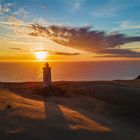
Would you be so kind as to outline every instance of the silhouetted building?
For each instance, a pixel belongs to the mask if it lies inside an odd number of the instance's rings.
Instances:
[[[138,76],[137,76],[136,80],[140,80],[140,75]]]
[[[49,67],[49,65],[46,61],[45,67],[43,67],[43,86],[45,87],[49,87],[50,86],[52,81],[51,80],[51,67]]]

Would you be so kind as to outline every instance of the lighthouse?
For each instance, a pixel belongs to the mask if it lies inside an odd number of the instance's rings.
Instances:
[[[49,65],[46,61],[45,67],[43,67],[43,87],[49,87],[51,84],[51,67],[49,67]]]

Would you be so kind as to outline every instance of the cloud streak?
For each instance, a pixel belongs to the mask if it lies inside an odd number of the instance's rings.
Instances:
[[[55,55],[59,55],[72,56],[80,55],[80,53],[72,53],[60,52],[50,52]]]
[[[12,50],[22,51],[24,49],[18,48],[9,48]]]
[[[35,50],[35,52],[46,52],[52,55],[60,55],[71,56],[80,55],[80,53],[70,53],[57,51],[51,50]]]
[[[70,6],[71,10],[69,11],[74,12],[75,12],[81,9],[82,5],[83,5],[85,0],[68,0],[70,1],[65,1],[66,4]]]
[[[140,53],[139,52],[135,52],[128,49],[110,49],[106,50],[102,50],[99,52],[97,53],[102,54],[107,54],[103,56],[106,57],[128,57],[133,58],[131,57],[135,58],[139,58],[140,57]]]
[[[96,31],[91,29],[91,27],[83,27],[79,28],[60,26],[56,26],[52,25],[48,26],[47,27],[36,24],[33,24],[29,26],[32,30],[33,31],[29,33],[29,35],[34,36],[42,36],[50,39],[59,44],[65,45],[65,46],[78,49],[80,50],[84,50],[90,52],[98,54],[115,54],[114,56],[120,55],[120,54],[128,57],[131,56],[135,56],[140,57],[140,53],[139,52],[135,52],[131,50],[122,49],[119,45],[123,45],[127,43],[140,41],[140,37],[139,36],[133,37],[129,37],[123,34],[116,33],[108,34],[106,32],[102,31]]]
[[[97,17],[101,18],[99,17],[106,18],[111,18],[117,16],[120,12],[121,11],[125,8],[124,4],[120,6],[120,5],[117,4],[121,2],[118,2],[119,0],[117,2],[115,1],[110,2],[102,6],[102,5],[98,8],[93,10],[93,12],[91,13],[93,17]]]
[[[120,28],[123,29],[140,29],[140,23],[138,24],[134,23],[130,21],[124,21],[120,24]]]

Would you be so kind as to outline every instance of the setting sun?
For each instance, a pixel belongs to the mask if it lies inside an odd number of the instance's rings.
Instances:
[[[34,53],[36,54],[35,55],[37,59],[42,60],[43,60],[47,57],[48,53],[45,51],[38,51]]]

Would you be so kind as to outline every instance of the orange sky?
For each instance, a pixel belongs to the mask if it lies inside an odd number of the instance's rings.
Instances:
[[[40,16],[39,28],[33,28],[32,24],[35,26],[38,18],[35,7],[39,4],[31,2],[29,6],[28,3],[24,3],[25,8],[19,0],[19,5],[15,6],[12,2],[7,3],[3,1],[3,4],[0,3],[0,49],[0,61],[5,60],[38,60],[34,53],[37,51],[48,51],[49,53],[45,60],[52,60],[75,61],[99,61],[110,60],[108,61],[117,60],[140,60],[140,41],[139,33],[134,30],[140,29],[140,25],[130,26],[128,22],[122,22],[121,26],[118,28],[122,33],[116,31],[114,26],[111,27],[111,29],[108,29],[108,24],[103,23],[104,27],[104,31],[97,28],[94,31],[94,22],[88,23],[86,29],[83,24],[78,25],[74,24],[76,21],[80,23],[80,18],[74,18],[68,19],[74,22],[69,27],[65,22],[59,25],[59,23],[50,23],[49,20],[46,20],[46,14],[43,16],[44,12],[48,12],[46,8],[43,13],[42,9],[37,9],[41,11],[37,11]],[[63,15],[66,19],[65,20],[67,23],[67,17],[65,17],[65,12],[68,12],[70,16],[78,15],[76,16],[80,17],[79,12],[73,14],[66,10],[64,2],[64,5],[60,5],[62,10],[64,10]],[[48,2],[48,6],[56,6],[51,2]],[[117,20],[109,20],[114,25]],[[95,22],[97,27],[103,22]],[[53,25],[58,30],[54,30],[49,25]],[[108,19],[101,18],[105,23]],[[87,18],[82,13],[81,18]],[[139,38],[139,39],[132,41],[134,36],[134,38]],[[92,20],[95,21],[94,18],[98,21],[95,16]],[[89,25],[93,26],[92,28],[88,28]],[[54,19],[59,17],[55,15]],[[74,33],[69,29],[74,30],[75,35]],[[86,10],[90,10],[86,6]],[[33,13],[30,13],[31,8]],[[54,11],[49,12],[53,14]],[[59,14],[59,11],[56,13],[55,14]],[[49,32],[50,36],[46,33]],[[26,11],[26,7],[28,7]],[[52,10],[57,9],[53,9],[49,9]],[[121,31],[124,30],[125,32]],[[61,18],[58,19],[61,20]]]

